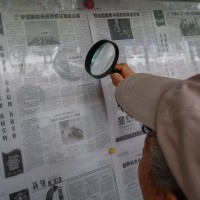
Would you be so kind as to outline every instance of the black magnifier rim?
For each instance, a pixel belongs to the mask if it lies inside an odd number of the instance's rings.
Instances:
[[[99,41],[92,46],[88,53],[86,57],[85,64],[85,68],[88,73],[93,77],[97,79],[98,79],[102,78],[106,76],[110,73],[112,72],[116,65],[118,60],[119,54],[119,50],[117,45],[113,42],[109,40],[101,40]],[[104,73],[100,75],[93,75],[91,72],[90,67],[91,65],[91,61],[94,55],[97,50],[101,45],[105,44],[106,43],[110,43],[114,46],[115,52],[115,57],[113,62],[108,70]]]

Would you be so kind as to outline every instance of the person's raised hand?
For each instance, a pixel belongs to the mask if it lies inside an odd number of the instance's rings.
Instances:
[[[115,73],[117,72],[111,74],[111,77],[113,85],[117,86],[123,79],[134,74],[134,73],[130,67],[126,64],[118,64],[114,67],[119,71],[119,73]]]

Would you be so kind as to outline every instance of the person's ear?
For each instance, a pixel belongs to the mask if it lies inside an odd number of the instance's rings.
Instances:
[[[170,192],[166,192],[166,195],[165,198],[166,196],[165,200],[178,200],[178,199],[174,193]]]
[[[159,200],[179,200],[173,192],[169,191],[166,189],[162,189],[164,188],[160,189],[158,190],[160,191],[157,190],[156,198],[154,199]]]

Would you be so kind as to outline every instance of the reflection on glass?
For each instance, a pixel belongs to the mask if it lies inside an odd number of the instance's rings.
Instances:
[[[115,58],[115,50],[114,45],[108,42],[100,46],[95,53],[92,58],[90,68],[91,70],[91,74],[96,75],[101,75],[108,71],[113,62]]]

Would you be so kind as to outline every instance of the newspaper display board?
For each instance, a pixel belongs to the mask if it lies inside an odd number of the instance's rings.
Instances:
[[[200,56],[200,11],[196,10],[143,9],[137,10],[108,10],[99,8],[90,12],[81,9],[73,10],[63,10],[58,12],[37,10],[25,12],[21,9],[14,11],[1,11],[0,18],[0,106],[0,200],[37,199],[51,200],[55,199],[78,200],[88,199],[109,200],[142,200],[137,173],[138,164],[142,155],[142,149],[145,135],[141,128],[141,123],[126,114],[117,104],[114,97],[115,89],[109,77],[103,78],[101,82],[90,77],[84,70],[84,63],[85,57],[92,44],[101,39],[108,39],[114,41],[119,47],[120,53],[119,62],[128,64],[136,72],[146,72],[170,77],[185,78],[199,72]],[[109,155],[108,147],[115,147],[117,152],[113,155]],[[60,7],[68,5],[58,1]]]

